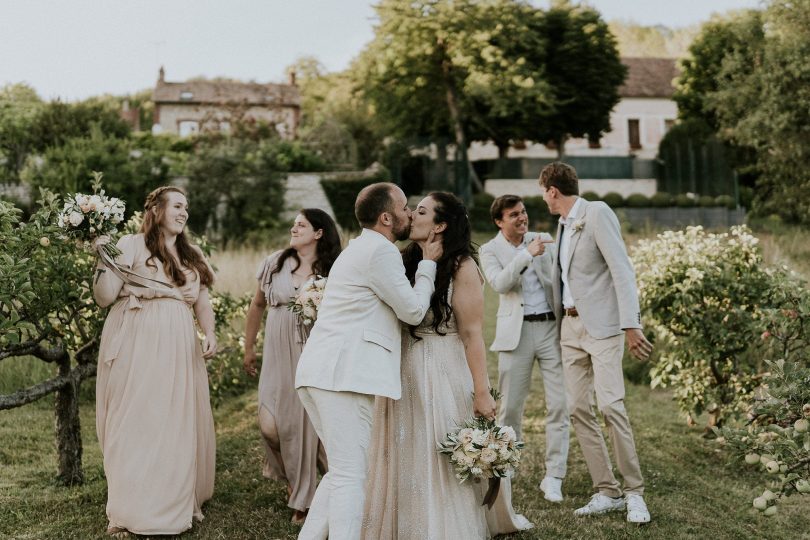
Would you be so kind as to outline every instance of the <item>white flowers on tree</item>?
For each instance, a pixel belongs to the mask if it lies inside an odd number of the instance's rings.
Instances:
[[[303,324],[307,326],[312,325],[317,318],[317,313],[322,300],[327,278],[319,275],[314,278],[309,279],[300,287],[298,295],[290,300],[287,306],[289,310],[297,314]]]

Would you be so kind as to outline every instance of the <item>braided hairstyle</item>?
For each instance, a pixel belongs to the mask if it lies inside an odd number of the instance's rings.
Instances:
[[[213,283],[214,277],[201,252],[198,248],[190,243],[184,231],[177,235],[175,245],[178,257],[173,256],[166,247],[164,235],[160,225],[163,219],[168,198],[168,193],[173,192],[179,193],[185,197],[185,192],[181,188],[173,186],[163,186],[152,191],[147,197],[144,206],[144,216],[140,232],[144,234],[145,244],[151,255],[146,262],[147,266],[158,268],[153,259],[159,260],[163,265],[166,274],[176,286],[183,286],[186,282],[186,276],[181,267],[193,269],[199,274],[202,286],[209,286]]]
[[[431,192],[428,196],[436,202],[434,209],[434,224],[446,223],[446,228],[442,234],[442,256],[437,262],[437,270],[435,282],[435,289],[430,301],[430,307],[433,317],[433,330],[444,336],[439,327],[452,316],[452,308],[448,300],[450,282],[461,264],[466,258],[471,258],[478,264],[477,252],[471,240],[471,226],[465,207],[460,199],[451,193],[443,192]],[[414,283],[417,266],[422,259],[422,251],[419,245],[413,242],[402,251],[403,260],[410,283]],[[411,334],[414,335],[415,326],[411,326]]]

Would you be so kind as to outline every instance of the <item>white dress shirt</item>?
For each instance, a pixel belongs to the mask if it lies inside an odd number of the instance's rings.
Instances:
[[[524,315],[528,315],[545,313],[553,311],[547,300],[544,288],[531,263],[522,274],[522,291],[524,311]],[[516,256],[521,253],[525,252],[530,258],[532,257],[527,248],[528,243],[525,237],[518,246],[508,243],[514,250]]]
[[[569,250],[574,231],[573,224],[580,217],[581,203],[582,199],[578,196],[569,213],[567,218],[560,217],[559,221],[564,227],[561,241],[559,247],[559,260],[561,265],[562,289],[562,293],[563,307],[567,309],[576,307],[570,289],[568,278],[568,274],[570,266]]]

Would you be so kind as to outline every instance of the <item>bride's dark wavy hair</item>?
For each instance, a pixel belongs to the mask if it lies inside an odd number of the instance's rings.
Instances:
[[[452,308],[448,300],[450,282],[461,264],[466,258],[471,258],[478,264],[477,250],[471,239],[471,227],[465,206],[459,198],[448,192],[431,192],[428,196],[435,201],[434,224],[447,223],[442,235],[443,254],[437,262],[437,269],[434,292],[431,298],[430,307],[433,317],[433,329],[440,335],[445,335],[439,328],[452,316]],[[411,283],[414,283],[417,266],[422,259],[422,249],[414,241],[402,250],[402,254],[407,276]],[[415,326],[411,326],[411,334],[414,335]]]

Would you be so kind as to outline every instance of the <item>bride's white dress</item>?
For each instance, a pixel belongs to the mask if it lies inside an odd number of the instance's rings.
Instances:
[[[437,452],[437,444],[460,422],[473,416],[473,383],[454,316],[442,326],[443,336],[432,329],[432,316],[429,312],[416,331],[417,338],[412,337],[408,328],[403,326],[401,367],[402,395],[400,400],[377,397],[375,407],[369,455],[369,467],[362,537],[366,539],[484,539],[493,536],[527,529],[533,526],[524,516],[515,514],[511,504],[510,481],[501,482],[501,491],[492,509],[488,511],[482,504],[487,483],[459,482],[447,457]],[[448,303],[452,294],[451,282]]]

